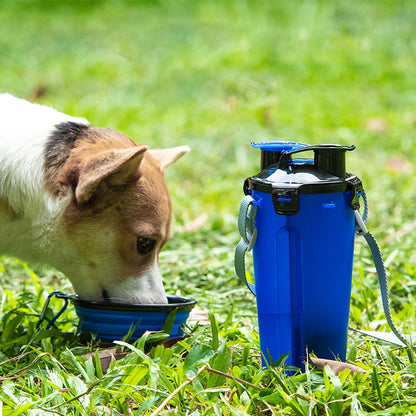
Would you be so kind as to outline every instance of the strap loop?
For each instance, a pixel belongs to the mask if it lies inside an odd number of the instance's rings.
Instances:
[[[44,305],[38,321],[36,325],[36,329],[40,329],[40,327],[42,323],[46,318],[46,314],[50,301],[53,296],[64,299],[64,304],[63,306],[48,323],[46,327],[46,330],[50,329],[50,328],[62,314],[64,312],[68,305],[68,296],[59,291],[52,291],[48,296],[46,301]]]
[[[257,230],[254,225],[254,222],[257,211],[257,207],[255,204],[255,200],[250,195],[246,195],[243,199],[240,205],[238,220],[238,224],[239,232],[242,237],[235,250],[235,271],[237,275],[244,284],[246,284],[250,291],[255,295],[256,295],[255,285],[247,281],[245,266],[245,253],[251,251],[255,243],[257,236]]]

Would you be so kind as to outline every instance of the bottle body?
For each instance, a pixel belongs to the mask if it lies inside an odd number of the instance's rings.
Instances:
[[[299,211],[294,215],[281,215],[276,213],[271,194],[255,190],[249,190],[257,206],[255,225],[258,231],[257,239],[253,249],[254,270],[261,349],[264,359],[275,361],[283,354],[291,353],[286,363],[303,368],[302,364],[308,353],[313,353],[322,358],[345,360],[347,339],[354,244],[355,221],[354,212],[350,205],[351,191],[299,195]]]

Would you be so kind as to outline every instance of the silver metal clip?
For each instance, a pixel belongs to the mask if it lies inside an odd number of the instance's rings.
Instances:
[[[368,232],[368,230],[358,210],[357,210],[354,211],[356,224],[356,231],[357,235],[361,235],[363,236],[367,234]]]

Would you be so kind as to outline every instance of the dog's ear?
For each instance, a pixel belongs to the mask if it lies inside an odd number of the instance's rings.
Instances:
[[[139,176],[139,166],[148,147],[146,146],[136,146],[131,148],[105,151],[91,158],[87,158],[81,165],[79,169],[79,173],[78,182],[75,189],[75,195],[77,202],[82,203],[89,201],[97,188],[105,181],[110,186],[118,186],[126,184]]]
[[[149,152],[160,164],[162,172],[168,166],[178,160],[181,156],[190,151],[189,146],[181,146],[177,147],[164,149],[150,149]]]

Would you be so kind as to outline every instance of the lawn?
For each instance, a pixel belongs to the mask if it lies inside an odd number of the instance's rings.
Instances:
[[[72,291],[68,280],[56,270],[3,257],[0,262],[0,414],[7,415],[302,415],[367,415],[416,414],[416,363],[413,349],[394,347],[350,332],[347,359],[365,369],[367,373],[351,375],[313,368],[289,378],[280,362],[269,368],[261,368],[255,300],[235,277],[233,263],[234,247],[238,241],[237,216],[244,179],[259,171],[259,153],[249,145],[252,140],[295,140],[313,144],[327,143],[356,144],[356,150],[348,155],[347,169],[361,177],[368,195],[370,210],[368,226],[377,238],[387,263],[393,319],[404,333],[415,333],[416,255],[415,177],[416,139],[416,3],[390,0],[352,2],[347,0],[263,1],[237,0],[224,2],[203,0],[121,1],[44,1],[0,0],[0,90],[89,119],[92,124],[121,130],[139,142],[160,148],[188,144],[193,150],[165,172],[175,209],[174,237],[161,253],[160,264],[167,291],[197,298],[200,308],[209,313],[209,325],[191,323],[186,329],[187,338],[171,347],[156,345],[159,338],[149,334],[134,344],[119,345],[120,349],[132,352],[103,371],[97,354],[88,359],[81,355],[98,350],[94,345],[82,346],[76,334],[77,320],[73,308],[69,308],[51,331],[36,331],[36,323],[46,297],[53,290]],[[387,330],[370,253],[364,242],[356,239],[350,325],[366,330]],[[51,307],[58,311],[59,301]]]

